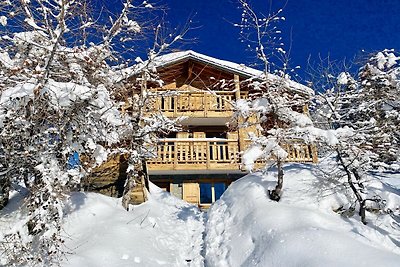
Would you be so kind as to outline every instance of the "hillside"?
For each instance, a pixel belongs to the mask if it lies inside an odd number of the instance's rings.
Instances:
[[[400,250],[398,246],[400,238],[400,228],[397,222],[387,215],[378,216],[370,214],[370,224],[365,226],[356,218],[347,218],[339,215],[332,210],[338,208],[344,196],[337,194],[331,194],[326,182],[316,179],[317,169],[293,164],[286,169],[286,186],[284,194],[279,203],[272,201],[267,197],[265,188],[273,188],[274,175],[265,175],[257,174],[249,175],[234,183],[225,193],[220,201],[214,204],[209,212],[209,218],[206,225],[206,237],[205,241],[207,266],[398,266],[400,258]],[[392,201],[389,205],[398,211],[399,197],[393,193],[389,196]]]
[[[400,178],[398,173],[380,177],[383,183],[376,183],[376,190],[386,192],[387,206],[394,212],[390,215],[368,213],[369,225],[363,225],[355,215],[349,218],[334,212],[346,199],[344,194],[332,194],[332,184],[326,180],[317,178],[322,173],[318,167],[298,164],[289,164],[285,169],[285,191],[279,204],[268,199],[266,189],[274,186],[274,174],[250,174],[233,183],[216,203],[205,213],[152,185],[149,201],[137,206],[132,206],[130,211],[125,211],[121,206],[120,200],[93,193],[73,193],[70,199],[64,220],[65,248],[69,252],[61,265],[67,267],[94,266],[232,266],[397,266],[400,260],[399,189],[394,185]],[[16,192],[11,202],[1,213],[0,229],[10,228],[19,216],[13,209],[21,198]]]

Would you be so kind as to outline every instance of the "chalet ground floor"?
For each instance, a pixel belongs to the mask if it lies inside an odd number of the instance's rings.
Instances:
[[[182,174],[160,175],[150,175],[150,181],[165,191],[169,192],[174,196],[196,205],[202,208],[207,208],[214,202],[219,199],[228,186],[234,181],[244,176],[244,173],[209,173],[207,174]]]
[[[209,170],[205,169],[189,170],[149,170],[149,180],[157,186],[178,198],[195,205],[206,208],[221,197],[223,193],[232,182],[244,176],[246,173],[239,170]],[[90,176],[86,177],[82,184],[84,190],[97,192],[114,197],[122,197],[126,180],[127,161],[123,155],[115,155],[106,162],[93,170]],[[144,188],[145,184],[139,182],[131,194],[132,204],[139,204],[145,201],[145,192]]]

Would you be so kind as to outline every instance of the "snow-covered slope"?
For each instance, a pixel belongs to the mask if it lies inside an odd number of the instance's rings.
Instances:
[[[272,174],[268,175],[255,174],[249,175],[233,183],[219,200],[211,207],[206,225],[206,236],[205,240],[206,256],[206,266],[282,266],[286,267],[295,266],[400,266],[400,249],[397,242],[400,236],[400,228],[394,221],[390,232],[372,224],[364,226],[357,219],[343,218],[332,211],[341,201],[339,196],[325,194],[330,190],[324,187],[324,183],[316,178],[315,169],[299,165],[292,165],[286,169],[284,194],[279,204],[268,199],[266,188],[273,188],[275,179]],[[392,194],[392,200],[391,204],[396,205],[400,203],[398,195]]]
[[[220,200],[213,204],[207,214],[203,214],[194,206],[177,199],[153,185],[149,201],[134,207],[129,211],[123,210],[120,200],[93,193],[73,193],[67,207],[63,230],[67,253],[61,265],[65,267],[152,266],[231,267],[242,266],[279,267],[302,266],[312,267],[317,266],[381,266],[388,267],[400,266],[400,224],[399,207],[400,201],[398,185],[400,174],[392,174],[381,179],[383,183],[376,182],[375,190],[385,192],[387,207],[394,211],[392,215],[379,215],[368,213],[369,225],[363,225],[356,216],[346,218],[332,211],[344,203],[348,202],[344,194],[332,194],[332,183],[320,178],[319,169],[312,165],[290,164],[285,169],[284,193],[279,204],[268,199],[267,190],[275,185],[274,174],[250,174],[235,182],[229,187]],[[21,205],[21,195],[15,194],[8,206],[0,212],[0,235],[3,230],[18,224],[19,216],[15,209]]]
[[[203,259],[201,255],[203,229],[203,215],[197,208],[173,197],[152,185],[152,193],[149,201],[133,208],[129,213],[121,207],[120,200],[93,193],[76,193],[71,196],[71,212],[65,223],[65,231],[69,238],[66,244],[73,254],[67,256],[68,260],[63,262],[63,266],[76,267],[144,266],[203,266]]]

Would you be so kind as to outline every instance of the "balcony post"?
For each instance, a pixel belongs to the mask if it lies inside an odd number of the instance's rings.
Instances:
[[[174,162],[173,169],[175,170],[177,169],[178,161],[178,154],[177,150],[178,152],[177,142],[175,141],[173,142],[174,146],[173,144],[174,152]]]
[[[206,169],[210,169],[210,149],[212,149],[211,144],[208,140],[206,143]]]
[[[313,163],[318,163],[318,154],[317,150],[316,145],[311,145],[311,147],[312,159]]]
[[[235,74],[234,73],[234,77],[235,93],[235,99],[236,101],[240,99],[240,93],[241,95],[240,88],[240,84],[239,75]]]
[[[173,115],[174,117],[178,117],[177,114],[178,98],[179,97],[175,95],[173,96],[172,97],[174,102],[174,106]]]
[[[202,98],[203,102],[204,111],[204,115],[207,119],[208,115],[207,117],[208,113],[208,104],[209,106],[208,99],[208,94],[206,92],[202,92],[203,96]]]

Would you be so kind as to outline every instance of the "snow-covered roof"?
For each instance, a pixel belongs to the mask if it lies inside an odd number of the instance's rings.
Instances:
[[[154,60],[154,64],[158,67],[162,67],[177,63],[177,62],[184,61],[188,59],[192,59],[201,62],[233,72],[246,76],[251,77],[258,77],[264,74],[262,71],[252,68],[246,66],[242,64],[239,64],[224,60],[217,59],[191,50],[186,50],[188,51],[175,52],[156,57]]]
[[[214,67],[220,69],[243,76],[256,79],[263,80],[265,76],[265,72],[244,65],[211,57],[191,50],[174,52],[152,58],[150,62],[148,60],[143,62],[139,59],[138,64],[121,71],[119,79],[124,79],[124,77],[134,75],[142,70],[143,66],[156,69],[170,66],[171,65],[188,60],[192,60],[206,64]],[[308,95],[313,95],[314,91],[310,88],[297,82],[288,79],[284,81],[289,88],[297,92]],[[267,75],[269,80],[277,80],[282,79],[276,75],[268,73]]]
[[[211,57],[191,50],[175,52],[156,57],[153,59],[152,66],[157,68],[164,67],[175,64],[179,62],[184,61],[190,59],[210,65],[231,72],[244,76],[251,78],[261,79],[264,78],[264,72],[244,65],[232,62]],[[309,95],[313,95],[314,91],[310,88],[306,86],[296,82],[288,79],[286,82],[289,87],[294,90]],[[280,79],[277,76],[272,74],[268,74],[268,78],[272,80]]]

